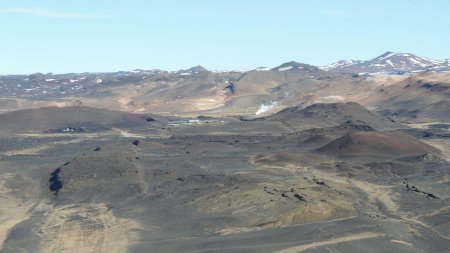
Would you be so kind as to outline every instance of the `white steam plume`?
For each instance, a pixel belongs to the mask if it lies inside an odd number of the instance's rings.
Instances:
[[[272,102],[268,105],[262,104],[258,110],[256,111],[255,115],[259,115],[268,111],[272,109],[273,109],[274,106],[278,104],[279,103],[275,101],[273,102]]]

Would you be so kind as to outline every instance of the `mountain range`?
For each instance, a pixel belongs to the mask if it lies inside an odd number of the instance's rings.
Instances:
[[[106,72],[68,73],[55,75],[51,73],[44,74],[40,73],[36,73],[28,75],[0,75],[0,79],[7,79],[11,82],[11,79],[20,78],[25,79],[22,81],[44,81],[51,82],[60,79],[65,79],[73,83],[84,80],[77,80],[76,76],[97,75],[95,76],[108,75],[122,76],[139,75],[171,75],[186,76],[200,74],[207,72],[222,73],[244,73],[252,71],[288,71],[313,72],[322,71],[336,73],[380,74],[408,74],[427,71],[429,70],[437,72],[450,72],[450,59],[440,60],[431,59],[426,57],[421,57],[411,53],[401,53],[388,51],[376,57],[368,60],[341,60],[331,64],[323,66],[316,66],[305,63],[293,61],[287,62],[275,67],[262,66],[255,69],[235,70],[209,70],[199,65],[187,69],[183,69],[176,71],[169,71],[158,69],[145,70],[137,69],[130,71]],[[98,82],[97,78],[94,82]]]
[[[384,54],[369,60],[364,61],[356,60],[344,60],[322,67],[323,70],[335,72],[354,73],[389,73],[393,74],[398,73],[398,74],[410,72],[420,72],[429,70],[440,71],[450,71],[449,63],[449,59],[441,61],[418,56],[410,53],[403,53],[385,52]]]
[[[324,66],[314,66],[309,64],[292,61],[284,63],[274,68],[264,67],[259,67],[253,70],[256,71],[288,71],[315,72],[322,70],[327,72],[340,73],[376,74],[408,74],[427,71],[429,70],[437,72],[446,72],[450,71],[450,59],[440,60],[431,59],[426,57],[421,57],[411,53],[402,53],[388,51],[374,58],[367,60],[343,60]],[[197,74],[207,71],[206,69],[201,66],[196,66],[189,69],[174,72],[183,75]],[[250,70],[243,70],[241,71],[234,71],[237,72],[247,72]],[[226,71],[214,71],[217,72],[228,72]]]

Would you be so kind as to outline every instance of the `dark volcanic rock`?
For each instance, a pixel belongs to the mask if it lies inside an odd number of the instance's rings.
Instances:
[[[55,195],[58,194],[59,190],[63,187],[62,181],[60,180],[60,176],[61,168],[56,168],[51,174],[50,172],[50,176],[51,176],[49,180],[50,184],[49,186],[49,190],[55,193]]]

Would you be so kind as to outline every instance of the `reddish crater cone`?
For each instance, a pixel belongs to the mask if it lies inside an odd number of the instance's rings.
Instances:
[[[337,139],[321,147],[316,151],[333,156],[352,156],[356,155],[363,156],[398,157],[398,156],[423,154],[431,152],[436,153],[440,151],[435,148],[430,146],[416,139],[409,135],[399,132],[353,132]]]

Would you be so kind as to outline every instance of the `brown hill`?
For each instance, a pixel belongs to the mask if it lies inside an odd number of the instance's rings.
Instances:
[[[294,107],[289,107],[273,115],[263,118],[263,120],[276,121],[280,121],[289,126],[297,130],[312,128],[319,128],[335,126],[350,122],[352,123],[368,125],[376,129],[397,129],[405,127],[395,122],[391,119],[370,111],[364,107],[354,102],[350,102],[348,103],[321,103],[315,104],[303,109],[298,106]]]
[[[450,113],[447,112],[450,107],[450,73],[442,73],[438,74],[430,72],[426,72],[418,75],[412,76],[400,82],[385,89],[385,99],[381,100],[377,106],[382,114],[402,120],[408,120],[415,119],[419,121],[424,121],[428,119],[430,121],[441,121],[445,122],[450,120]]]
[[[113,127],[131,127],[146,124],[150,116],[141,114],[137,114],[80,106],[72,107],[47,107],[32,109],[27,109],[9,112],[0,115],[0,129],[3,131],[15,132],[38,131],[46,131],[64,128],[84,128],[94,130],[103,129]],[[158,118],[152,115],[152,119]]]
[[[439,152],[439,150],[419,141],[411,136],[400,132],[352,132],[329,143],[317,149],[318,152],[337,157],[361,156],[382,157],[393,158],[406,155],[414,155],[423,154],[431,152]]]

